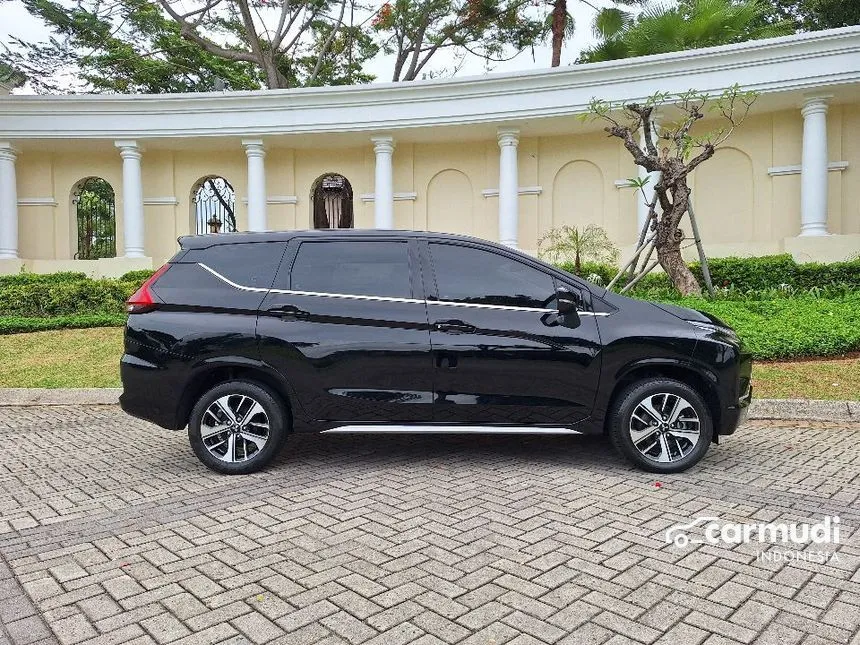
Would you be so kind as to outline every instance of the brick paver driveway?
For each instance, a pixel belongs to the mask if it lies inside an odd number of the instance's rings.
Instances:
[[[422,643],[677,643],[860,643],[860,548],[853,534],[860,521],[860,425],[754,422],[717,448],[692,472],[660,479],[627,467],[598,439],[575,437],[297,437],[268,472],[233,478],[208,473],[192,456],[185,436],[132,420],[113,407],[0,408],[0,643],[215,643]],[[726,521],[817,521],[827,514],[841,516],[842,539],[837,562],[759,561],[761,545],[676,547],[664,541],[666,527],[707,515]]]

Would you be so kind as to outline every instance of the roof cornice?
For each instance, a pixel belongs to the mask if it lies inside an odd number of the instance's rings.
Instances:
[[[849,27],[731,45],[569,67],[440,80],[284,90],[192,94],[23,96],[0,97],[0,139],[197,137],[233,135],[237,136],[385,130],[453,124],[495,123],[582,113],[594,95],[609,100],[638,100],[656,91],[681,92],[693,87],[704,92],[719,92],[735,83],[763,93],[803,90],[860,82],[860,27]]]

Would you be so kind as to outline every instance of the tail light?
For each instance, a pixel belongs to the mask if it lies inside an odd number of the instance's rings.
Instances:
[[[155,296],[151,289],[159,278],[166,273],[171,264],[165,264],[158,269],[155,273],[144,282],[141,286],[126,302],[126,309],[127,313],[143,313],[156,308],[162,301]]]

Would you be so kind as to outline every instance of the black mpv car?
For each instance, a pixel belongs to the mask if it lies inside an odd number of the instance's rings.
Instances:
[[[719,320],[694,310],[630,299],[610,292],[510,248],[470,237],[410,231],[327,230],[192,236],[179,239],[181,250],[130,298],[121,373],[124,389],[120,401],[125,412],[174,430],[188,426],[192,449],[206,466],[223,473],[249,473],[269,463],[291,432],[358,432],[607,434],[623,456],[646,470],[665,473],[683,471],[702,459],[712,441],[735,431],[750,400],[751,361],[734,332]]]

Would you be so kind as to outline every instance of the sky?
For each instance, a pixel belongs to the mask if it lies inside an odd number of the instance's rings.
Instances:
[[[27,40],[36,41],[46,40],[51,33],[42,21],[30,15],[20,0],[10,0],[5,2],[0,1],[0,43],[8,43],[11,35]],[[569,10],[575,19],[576,29],[574,37],[565,43],[562,58],[562,65],[572,64],[581,50],[594,42],[591,26],[595,10],[583,2],[575,0],[569,3]],[[550,67],[551,50],[548,44],[535,48],[534,52],[528,49],[512,60],[500,63],[493,63],[489,71],[498,72],[518,71]],[[381,55],[366,65],[368,72],[377,75],[377,82],[386,82],[391,80],[393,65],[391,58]],[[470,56],[457,73],[458,77],[483,74],[488,72],[485,61]],[[454,58],[447,54],[433,59],[436,68],[449,66],[454,62]],[[610,6],[610,0],[599,0],[596,4],[600,6]],[[27,87],[17,91],[27,93]]]

